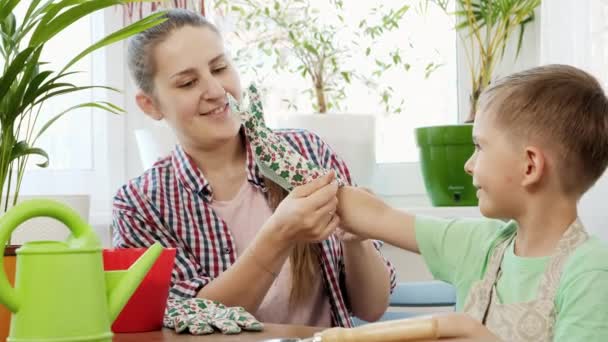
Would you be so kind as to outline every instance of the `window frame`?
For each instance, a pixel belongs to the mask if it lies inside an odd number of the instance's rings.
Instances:
[[[374,175],[374,190],[387,201],[398,206],[430,206],[430,200],[426,194],[419,162],[406,162],[402,163],[377,163]],[[536,20],[527,27],[520,56],[514,61],[509,59],[509,52],[513,53],[516,49],[516,39],[512,39],[510,43],[503,61],[496,71],[495,75],[504,75],[516,71],[539,65],[541,48],[539,43],[541,34],[541,12],[539,7],[536,12]],[[458,123],[465,122],[470,107],[468,97],[471,89],[465,49],[460,38],[456,35],[456,61]]]
[[[111,200],[116,190],[125,180],[124,173],[126,156],[124,146],[125,114],[120,116],[95,109],[91,112],[92,157],[92,167],[88,169],[47,169],[35,167],[25,170],[20,195],[79,195],[84,194],[90,196],[90,214],[89,221],[93,224],[105,224],[111,217]],[[91,54],[91,79],[93,84],[108,85],[124,89],[124,60],[121,55],[124,50],[123,43],[118,43],[103,49],[97,50]],[[91,14],[92,41],[98,41],[108,33],[113,32],[122,27],[122,17],[116,9],[111,8]],[[115,94],[104,90],[94,89],[92,96],[98,100],[107,100],[125,109],[125,97],[121,94]]]

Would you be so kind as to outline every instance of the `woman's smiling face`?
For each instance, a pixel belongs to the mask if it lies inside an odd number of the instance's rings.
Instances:
[[[240,128],[240,121],[230,111],[227,100],[227,92],[240,101],[241,88],[238,74],[225,54],[223,42],[220,35],[209,27],[184,26],[173,31],[150,51],[153,55],[152,60],[156,71],[154,75],[154,94],[150,97],[153,109],[147,114],[157,120],[165,119],[173,129],[182,145],[198,148],[211,148],[237,136]]]

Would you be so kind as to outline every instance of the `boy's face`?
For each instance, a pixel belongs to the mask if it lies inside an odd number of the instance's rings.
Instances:
[[[476,187],[480,210],[484,216],[495,218],[512,218],[516,217],[521,206],[521,196],[523,189],[521,185],[521,176],[524,162],[521,149],[517,148],[518,144],[513,143],[505,132],[499,128],[493,118],[494,114],[479,112],[476,117],[473,128],[473,138],[475,146],[475,152],[465,164],[465,171],[473,176],[473,183]]]

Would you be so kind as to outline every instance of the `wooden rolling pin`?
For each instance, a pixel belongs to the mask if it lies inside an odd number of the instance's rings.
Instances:
[[[354,328],[332,328],[319,333],[318,332],[313,341],[330,342],[395,342],[425,339],[437,339],[439,336],[437,319],[433,317],[422,317],[419,318],[395,320],[368,324]]]

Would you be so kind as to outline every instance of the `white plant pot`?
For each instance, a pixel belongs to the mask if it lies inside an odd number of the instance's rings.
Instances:
[[[168,156],[173,150],[178,143],[177,139],[171,129],[163,122],[157,123],[156,122],[147,125],[148,127],[137,129],[134,132],[138,150],[143,170],[148,170],[159,159]]]
[[[371,187],[373,174],[376,162],[375,153],[375,116],[371,115],[345,114],[333,114],[293,114],[280,116],[277,122],[279,128],[302,128],[313,132],[320,136],[346,163],[355,182],[362,186]]]
[[[71,233],[69,229],[61,222],[55,219],[47,217],[36,217],[22,223],[11,235],[11,244],[20,245],[30,241],[52,240],[55,241],[65,241]],[[18,203],[32,199],[48,199],[60,202],[74,209],[85,222],[89,222],[90,200],[90,196],[85,194],[80,195],[76,194],[72,195],[23,195],[19,196]],[[5,208],[2,202],[2,210]],[[12,206],[9,205],[9,211]],[[0,216],[3,214],[0,211]]]

